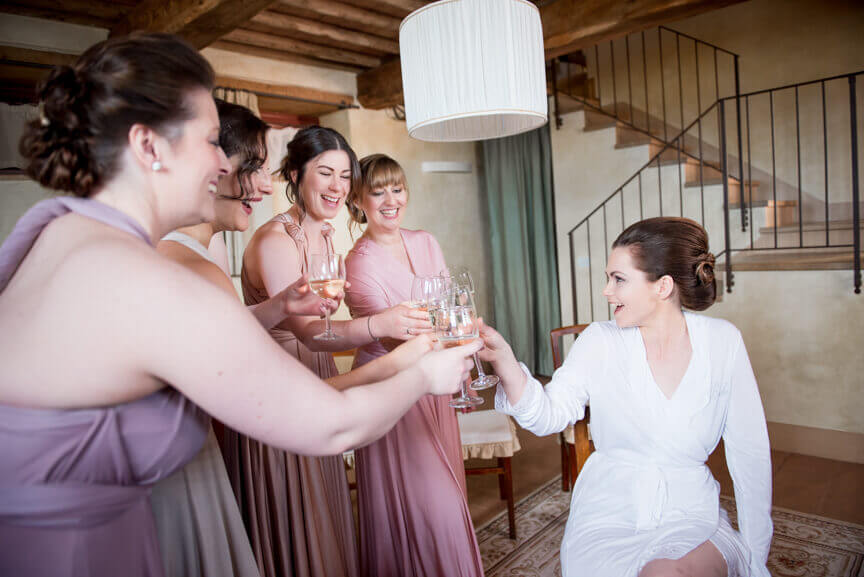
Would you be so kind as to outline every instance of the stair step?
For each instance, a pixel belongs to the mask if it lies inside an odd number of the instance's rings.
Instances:
[[[771,200],[757,200],[753,199],[752,203],[752,208],[760,208],[773,207],[775,201]],[[797,206],[797,201],[776,201],[778,207]],[[740,202],[730,203],[730,210],[738,210],[742,207]],[[744,208],[749,208],[751,204],[745,202]]]
[[[606,114],[600,112],[589,107],[585,107],[585,122],[584,131],[588,132],[593,131],[602,130],[608,128],[615,127],[618,123],[616,119]]]
[[[656,139],[641,131],[633,129],[619,123],[616,126],[616,138],[615,149],[622,149],[649,144],[655,144],[659,147],[663,147]]]
[[[734,252],[731,261],[733,271],[771,271],[794,270],[845,270],[853,268],[854,252],[853,248],[804,248],[806,249],[747,251]],[[718,272],[725,270],[725,259],[721,259],[715,267]]]
[[[824,221],[806,222],[799,228],[798,224],[790,224],[777,227],[778,233],[789,232],[794,233],[803,230],[803,232],[814,232],[823,231],[827,228]],[[828,228],[832,231],[853,230],[853,220],[839,220],[837,221],[828,221]],[[774,228],[767,226],[762,228],[762,232],[773,234]],[[790,203],[797,206],[797,201],[777,201],[779,206],[782,203]],[[862,221],[861,228],[864,229],[864,221]]]
[[[559,92],[558,97],[558,108],[557,112],[559,115],[563,115],[585,109],[584,104],[580,101],[565,94]]]

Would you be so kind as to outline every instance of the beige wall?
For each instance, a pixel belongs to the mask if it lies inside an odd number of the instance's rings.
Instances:
[[[852,294],[852,271],[817,271],[809,272],[736,272],[734,291],[707,313],[729,319],[742,330],[761,389],[768,419],[773,422],[864,434],[864,366],[860,352],[864,311],[861,296]],[[741,90],[750,91],[864,69],[864,6],[859,1],[755,0],[669,24],[674,28],[741,54]],[[563,323],[573,322],[567,232],[648,160],[647,147],[614,150],[614,130],[582,133],[582,113],[565,115],[563,128],[552,133]],[[821,165],[822,157],[806,147],[803,156],[804,188],[818,191],[823,181],[815,176],[809,183],[807,167]],[[849,172],[849,162],[830,149],[832,184]],[[848,110],[829,117],[829,134],[848,126]],[[795,160],[787,151],[777,164],[789,175],[794,174]],[[813,126],[802,122],[802,141],[814,142]],[[790,142],[788,123],[777,131],[778,144]],[[845,183],[831,185],[838,195],[849,194],[848,176]],[[594,253],[593,267],[604,267],[603,250]],[[609,243],[614,239],[616,218],[610,218]],[[598,273],[595,269],[594,297],[599,301]],[[600,227],[592,227],[593,237]]]
[[[864,356],[860,353],[864,338],[864,307],[862,296],[852,293],[852,271],[801,271],[769,272],[736,272],[733,292],[707,311],[708,315],[727,319],[735,324],[742,332],[758,382],[769,421],[864,434]]]

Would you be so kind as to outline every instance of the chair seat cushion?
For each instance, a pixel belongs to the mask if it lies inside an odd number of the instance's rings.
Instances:
[[[462,444],[463,459],[475,458],[486,459],[502,457],[510,457],[521,448],[515,426],[509,417],[493,410],[485,410],[466,413],[458,413],[458,418]]]

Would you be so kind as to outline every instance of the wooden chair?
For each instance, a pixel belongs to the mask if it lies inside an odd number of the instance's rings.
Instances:
[[[517,536],[515,520],[515,508],[511,464],[512,455],[521,448],[516,433],[515,427],[507,416],[492,410],[485,410],[457,414],[462,442],[462,452],[464,461],[471,458],[484,459],[497,459],[497,466],[465,469],[466,475],[497,474],[499,482],[500,498],[506,501],[507,505],[510,538],[515,540]]]
[[[591,446],[588,433],[588,425],[590,418],[590,409],[586,406],[584,418],[576,423],[566,431],[560,433],[559,437],[561,448],[562,470],[562,491],[569,492],[574,484],[581,469],[591,452]],[[557,328],[550,331],[554,367],[556,371],[563,363],[561,344],[562,337],[569,335],[574,335],[578,338],[579,334],[590,325],[584,324]]]

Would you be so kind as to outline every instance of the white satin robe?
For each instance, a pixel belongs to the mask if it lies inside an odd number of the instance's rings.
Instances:
[[[637,328],[618,329],[614,321],[593,323],[582,333],[546,388],[529,375],[525,391],[516,406],[510,404],[500,385],[496,397],[496,410],[512,415],[522,427],[540,436],[556,433],[583,417],[585,405],[590,403],[592,436],[596,451],[589,457],[576,482],[561,551],[563,577],[634,577],[650,559],[679,558],[709,539],[725,557],[730,576],[770,577],[766,564],[773,528],[771,518],[771,463],[766,423],[757,384],[739,331],[727,321],[685,312],[693,352],[689,366],[670,400],[666,398],[652,378],[641,333]],[[719,504],[719,486],[705,462],[723,437],[727,462],[734,484],[740,532],[733,530]]]

